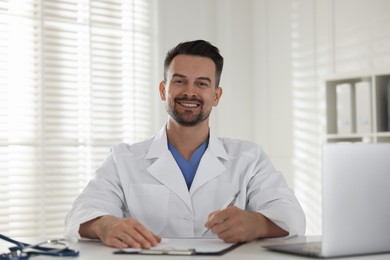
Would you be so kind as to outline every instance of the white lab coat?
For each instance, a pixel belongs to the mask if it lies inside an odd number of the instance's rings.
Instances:
[[[209,214],[218,209],[237,191],[241,191],[235,204],[239,208],[261,213],[285,230],[289,232],[289,236],[305,234],[305,218],[302,208],[291,190],[287,186],[282,174],[276,170],[267,156],[259,146],[249,142],[223,138],[217,138],[210,134],[209,145],[201,160],[190,190],[188,190],[182,174],[179,168],[167,146],[166,127],[163,127],[154,137],[143,142],[132,144],[120,144],[113,147],[111,153],[81,194],[75,201],[71,210],[67,215],[65,229],[65,236],[80,238],[78,231],[79,225],[87,221],[103,215],[112,215],[118,217],[134,217],[154,233],[163,237],[189,237],[200,236],[203,230]],[[204,236],[215,236],[210,231]]]

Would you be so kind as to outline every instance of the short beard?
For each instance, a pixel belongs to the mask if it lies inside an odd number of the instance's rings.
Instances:
[[[173,111],[168,112],[173,119],[180,125],[188,127],[195,126],[202,122],[208,118],[210,113],[206,114],[205,114],[202,112],[199,113],[196,117],[189,120],[185,119],[176,109],[173,109]]]
[[[195,117],[190,119],[186,119],[184,114],[183,113],[179,113],[176,107],[178,100],[182,101],[184,100],[188,101],[190,99],[181,98],[179,99],[175,99],[175,104],[172,110],[167,106],[166,109],[169,115],[180,125],[188,127],[195,126],[204,121],[209,117],[211,111],[209,111],[206,115],[201,109],[201,112]],[[198,100],[201,104],[202,105],[203,105],[203,101]]]

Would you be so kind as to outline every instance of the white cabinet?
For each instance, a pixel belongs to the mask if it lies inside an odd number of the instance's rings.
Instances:
[[[382,74],[355,76],[342,78],[337,78],[326,80],[326,92],[327,142],[390,142],[390,73],[388,74]]]

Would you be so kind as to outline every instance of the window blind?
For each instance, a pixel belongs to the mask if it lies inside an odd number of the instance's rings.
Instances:
[[[73,201],[91,177],[94,171],[108,154],[110,145],[122,142],[132,142],[151,136],[152,109],[153,47],[153,0],[0,0],[0,187],[0,232],[15,237],[49,237],[62,236],[65,216]]]

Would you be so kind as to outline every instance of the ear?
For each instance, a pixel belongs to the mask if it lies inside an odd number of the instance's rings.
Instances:
[[[221,87],[218,87],[215,92],[214,97],[213,106],[215,107],[217,106],[222,95],[222,91],[223,92]]]
[[[160,95],[161,100],[166,101],[166,95],[165,82],[163,81],[161,81],[159,85],[159,89]]]

